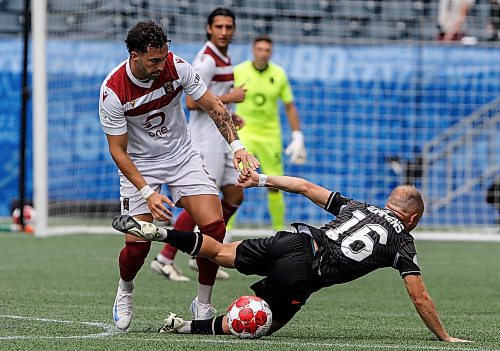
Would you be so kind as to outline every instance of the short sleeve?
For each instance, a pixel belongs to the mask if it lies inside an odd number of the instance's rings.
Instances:
[[[105,133],[109,135],[122,135],[127,133],[127,123],[124,114],[124,109],[120,101],[114,91],[103,85],[101,88],[99,103],[99,115],[102,128]]]
[[[408,242],[398,251],[395,258],[393,267],[399,271],[402,278],[408,275],[421,275],[421,271],[417,261],[417,255],[415,247],[413,242]]]
[[[332,214],[338,216],[341,211],[343,206],[347,205],[348,204],[350,199],[343,196],[340,193],[336,192],[332,192],[330,195],[328,200],[324,208],[327,212],[332,213]]]
[[[280,97],[282,101],[286,104],[290,103],[294,101],[294,96],[287,76],[285,72],[283,71],[282,70],[283,77],[283,81],[280,92]]]
[[[177,57],[174,57],[174,61],[176,70],[178,74],[181,84],[185,93],[195,100],[197,100],[207,91],[207,87],[199,73],[196,73],[193,67],[188,63],[182,59],[178,59]]]

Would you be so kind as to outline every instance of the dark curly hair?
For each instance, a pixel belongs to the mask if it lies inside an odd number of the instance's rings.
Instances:
[[[140,53],[146,53],[149,47],[156,48],[162,48],[170,42],[162,26],[152,21],[140,21],[132,28],[128,32],[125,42],[129,53],[133,51]]]
[[[207,19],[207,23],[210,27],[212,25],[215,17],[218,16],[224,16],[231,17],[233,20],[233,24],[236,25],[235,15],[234,12],[227,8],[225,8],[219,7],[212,11],[209,15]],[[207,32],[206,34],[207,40],[210,40],[211,35]]]

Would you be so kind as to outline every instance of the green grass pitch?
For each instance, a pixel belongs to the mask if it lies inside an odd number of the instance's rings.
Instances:
[[[351,283],[324,289],[312,296],[307,304],[287,326],[273,336],[257,340],[241,340],[227,336],[158,335],[156,331],[167,312],[172,311],[187,317],[189,304],[196,293],[196,275],[187,268],[187,256],[179,255],[180,266],[193,280],[187,283],[175,283],[167,281],[150,271],[149,262],[162,245],[155,243],[143,268],[136,279],[134,320],[128,333],[112,333],[111,310],[118,280],[117,257],[123,243],[122,235],[78,235],[39,239],[19,234],[0,234],[0,350],[202,350],[236,349],[241,350],[458,350],[500,350],[500,243],[448,242],[417,242],[419,261],[427,287],[438,308],[442,320],[450,335],[475,340],[473,344],[449,344],[438,342],[422,323],[408,297],[402,280],[393,269],[380,270]],[[232,270],[231,280],[218,282],[215,287],[214,305],[222,313],[236,296],[251,293],[249,286],[258,277],[246,277]]]

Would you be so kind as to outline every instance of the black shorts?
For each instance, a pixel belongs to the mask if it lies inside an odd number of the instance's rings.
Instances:
[[[319,290],[320,284],[312,269],[313,249],[312,238],[306,234],[280,231],[273,237],[243,240],[236,250],[235,267],[239,272],[248,275],[254,274],[266,277],[251,286],[256,295],[262,298],[269,304],[273,314],[273,320],[286,324],[299,310],[313,292]]]

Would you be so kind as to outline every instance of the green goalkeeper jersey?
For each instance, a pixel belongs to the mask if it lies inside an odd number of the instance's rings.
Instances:
[[[280,99],[285,103],[290,103],[295,99],[285,71],[279,66],[270,62],[265,70],[261,71],[257,70],[252,63],[252,61],[248,60],[237,65],[234,69],[234,83],[236,87],[243,85],[247,90],[244,102],[236,104],[236,113],[245,119],[245,125],[239,133],[266,136],[281,136],[281,131],[278,104],[278,99]]]

